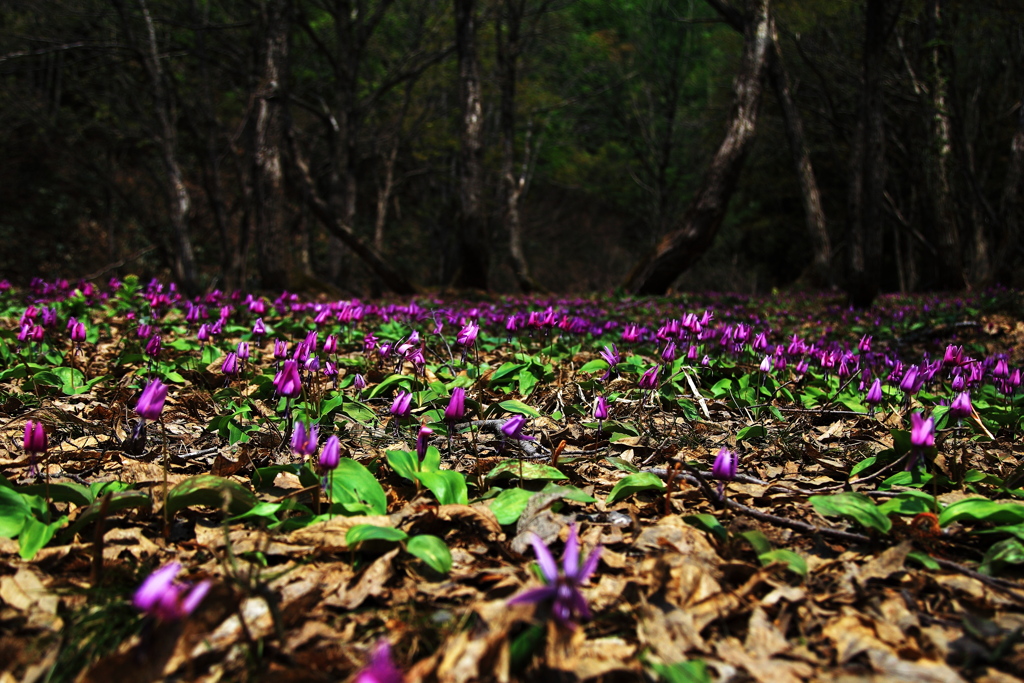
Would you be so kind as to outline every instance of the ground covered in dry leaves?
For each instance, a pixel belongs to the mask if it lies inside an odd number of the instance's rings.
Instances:
[[[35,380],[39,372],[12,372],[27,357],[16,339],[19,311],[11,304],[0,398],[4,429],[0,465],[7,487],[45,497],[51,513],[68,517],[45,546],[25,560],[18,539],[0,538],[0,681],[345,680],[363,669],[375,644],[386,638],[407,681],[629,680],[793,682],[815,680],[1009,681],[1024,670],[1024,583],[1013,551],[984,564],[990,546],[1017,533],[980,534],[1006,522],[938,524],[934,513],[893,514],[885,532],[844,516],[823,516],[809,498],[858,491],[882,503],[911,488],[935,496],[943,506],[977,495],[1008,505],[1020,500],[1021,447],[1014,402],[992,400],[992,408],[1014,416],[1001,424],[978,408],[966,427],[942,429],[921,471],[935,473],[930,483],[879,484],[904,468],[852,470],[866,459],[892,453],[912,411],[939,400],[895,397],[871,410],[856,410],[856,381],[811,401],[799,379],[774,374],[790,391],[739,397],[742,378],[758,382],[757,354],[671,366],[654,394],[639,388],[640,369],[662,361],[655,331],[665,319],[718,306],[715,323],[750,321],[783,345],[794,332],[813,342],[826,331],[852,349],[865,331],[906,362],[939,358],[946,343],[966,344],[975,356],[1014,352],[1021,330],[1014,295],[1004,293],[992,303],[947,308],[940,322],[922,301],[894,302],[881,314],[861,320],[827,300],[801,302],[771,315],[759,301],[634,303],[525,301],[473,304],[419,303],[420,310],[458,310],[444,322],[449,345],[420,367],[366,350],[363,336],[402,322],[395,344],[418,328],[426,346],[438,316],[366,316],[348,325],[335,359],[339,376],[310,382],[308,401],[344,394],[351,402],[332,412],[304,411],[320,422],[321,438],[338,433],[344,454],[372,471],[387,497],[384,515],[325,507],[331,494],[301,475],[287,441],[281,400],[269,384],[275,370],[271,334],[256,344],[248,311],[223,331],[216,354],[202,357],[172,340],[194,338],[179,303],[164,310],[162,363],[175,364],[161,426],[150,424],[144,448],[129,444],[140,389],[156,372],[133,335],[142,319],[109,302],[74,309],[94,332],[77,359],[62,340],[62,365],[78,364],[83,379],[104,378],[81,392]],[[537,533],[559,557],[572,523],[578,526],[584,552],[602,547],[599,568],[582,590],[593,616],[572,630],[547,617],[546,605],[507,605],[510,598],[539,584],[530,537]],[[511,344],[502,326],[486,326],[464,365],[453,337],[477,305],[528,311],[589,309],[591,318],[645,323],[650,335],[631,346],[620,341],[621,326],[611,326],[607,337],[519,331]],[[212,580],[214,589],[187,620],[158,623],[132,607],[132,593],[150,571],[173,560],[182,563],[186,581]],[[433,423],[442,468],[465,474],[467,502],[441,504],[435,492],[399,475],[388,462],[387,451],[413,451],[419,422]],[[392,539],[351,540],[359,524],[439,537],[451,553],[450,571],[439,571]],[[21,443],[26,419],[45,424],[50,445],[35,478]],[[719,500],[709,466],[722,445],[741,454],[739,473]],[[225,385],[220,353],[249,338],[254,350],[247,373]],[[640,361],[603,382],[596,361],[607,340]],[[468,415],[446,435],[442,412],[452,384],[466,387]],[[116,496],[80,502],[59,486],[120,482]],[[263,315],[283,338],[289,318],[302,321],[300,339],[317,311],[280,312],[280,304]],[[396,432],[389,409],[400,386],[416,392],[412,413]],[[508,442],[496,427],[518,412],[537,441]],[[590,407],[597,393],[611,397],[608,422],[599,433]],[[521,365],[517,383],[493,379],[508,362]],[[898,310],[915,311],[915,324],[892,322]],[[350,381],[360,371],[369,385],[357,395]],[[612,490],[630,474],[636,488]],[[179,491],[171,510],[166,491]]]

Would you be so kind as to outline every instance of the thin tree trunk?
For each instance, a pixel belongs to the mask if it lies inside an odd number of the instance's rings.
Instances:
[[[197,277],[194,253],[190,237],[188,224],[191,200],[176,153],[176,137],[175,118],[170,100],[165,88],[162,66],[160,60],[155,27],[145,0],[138,1],[146,28],[147,45],[141,50],[144,65],[151,82],[154,108],[158,124],[158,140],[164,172],[166,176],[165,186],[168,202],[174,248],[174,273],[179,285],[188,293],[197,292]]]
[[[515,173],[515,119],[518,61],[522,50],[521,27],[526,4],[525,0],[505,0],[503,16],[499,15],[496,21],[496,42],[501,96],[500,103],[500,125],[502,141],[502,157],[501,172],[503,205],[503,223],[509,238],[509,250],[512,269],[519,289],[525,293],[547,291],[532,277],[523,245],[519,204],[526,185],[530,155],[529,134],[525,143],[521,174]]]
[[[625,287],[635,294],[664,294],[678,276],[692,265],[709,248],[723,221],[730,198],[736,188],[741,170],[755,134],[759,104],[774,30],[767,0],[758,0],[754,18],[745,22],[744,49],[738,74],[734,83],[735,97],[725,138],[714,156],[694,199],[678,228],[661,239],[655,249],[636,266],[627,279]]]
[[[850,304],[864,309],[872,304],[880,288],[882,249],[882,203],[886,179],[884,114],[881,88],[882,66],[888,36],[891,30],[890,17],[898,16],[900,1],[896,6],[895,14],[885,12],[888,0],[867,0],[863,57],[863,66],[860,114],[851,148],[851,180],[848,198],[849,244],[849,271],[846,286]]]
[[[832,246],[819,189],[811,160],[800,112],[792,98],[791,80],[786,67],[777,33],[772,33],[772,51],[768,58],[768,77],[781,109],[787,137],[800,184],[807,228],[812,250],[812,283],[818,287],[830,287],[834,282],[832,263]],[[743,33],[745,28],[743,14],[724,0],[706,0],[735,30]]]
[[[286,88],[288,51],[289,13],[288,0],[266,0],[261,7],[261,22],[263,31],[262,68],[257,88],[254,133],[254,158],[253,162],[254,236],[256,242],[258,269],[262,285],[266,288],[280,290],[289,288],[293,283],[293,242],[284,217],[284,181],[281,157],[284,117],[282,111],[287,101]]]
[[[477,29],[475,0],[454,0],[456,35],[456,47],[459,75],[459,97],[461,110],[459,163],[458,168],[458,191],[459,203],[456,217],[458,252],[455,284],[460,287],[487,290],[489,275],[489,241],[483,203],[483,117],[479,68],[476,45]]]

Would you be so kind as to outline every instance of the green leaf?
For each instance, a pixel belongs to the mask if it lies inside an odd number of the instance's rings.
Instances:
[[[93,502],[94,497],[89,487],[73,482],[61,482],[57,483],[43,484],[36,484],[19,488],[22,493],[44,497],[48,494],[51,502],[71,503],[79,507],[87,506]]]
[[[594,503],[597,499],[582,490],[574,486],[558,485],[553,482],[549,482],[539,493],[547,495],[554,493],[560,495],[563,499],[586,503]]]
[[[354,400],[350,400],[345,402],[340,411],[357,422],[364,424],[370,424],[374,422],[376,418],[374,411],[365,405]]]
[[[762,565],[766,566],[775,562],[783,562],[787,564],[789,570],[802,577],[806,577],[808,569],[806,561],[804,558],[795,552],[787,549],[776,549],[763,553],[759,554],[758,558]]]
[[[666,488],[664,482],[654,474],[649,472],[642,472],[628,475],[616,483],[606,500],[606,504],[610,504],[626,498],[638,492],[650,490],[663,490]]]
[[[523,415],[529,417],[536,418],[541,417],[541,414],[533,408],[519,400],[511,399],[499,403],[499,407],[506,411]]]
[[[229,513],[233,515],[240,514],[250,509],[258,503],[257,499],[250,491],[234,481],[213,475],[199,475],[182,481],[169,492],[166,503],[168,514],[172,515],[184,508],[194,506],[202,506],[222,509],[226,504]]]
[[[388,389],[393,386],[397,386],[408,391],[411,391],[413,379],[409,375],[393,374],[386,378],[379,384],[373,388],[368,396],[370,398],[375,398],[381,395]]]
[[[452,564],[451,554],[444,541],[436,536],[425,534],[412,537],[406,544],[406,550],[425,563],[435,571],[442,574],[446,574],[450,571]]]
[[[610,366],[604,359],[596,359],[586,363],[577,370],[577,373],[591,373],[608,370]]]
[[[382,515],[387,513],[387,500],[385,492],[375,477],[366,467],[349,458],[342,458],[333,473],[331,485],[329,489],[332,502],[341,506],[348,512],[358,514],[375,514]],[[320,482],[319,476],[306,467],[300,473],[300,480],[305,486]]]
[[[863,494],[852,492],[844,492],[839,494],[811,496],[809,500],[819,514],[826,516],[840,516],[853,519],[862,525],[879,531],[883,533],[888,533],[892,525],[891,520],[883,514],[870,498]]]
[[[927,554],[923,552],[915,550],[911,550],[906,556],[908,560],[913,560],[925,568],[931,571],[937,571],[942,567],[932,558]]]
[[[556,468],[542,463],[513,460],[506,460],[494,468],[486,475],[486,479],[493,480],[504,478],[519,478],[525,480],[560,480],[569,478]]]
[[[0,537],[13,538],[17,536],[25,526],[26,520],[32,518],[32,511],[22,494],[7,486],[0,486]]]
[[[67,516],[61,516],[59,519],[49,524],[40,521],[32,517],[26,518],[24,526],[18,538],[19,542],[19,555],[25,560],[31,560],[41,548],[45,546],[53,537],[58,530],[67,522]]]
[[[701,530],[713,535],[723,542],[728,539],[728,533],[724,526],[712,515],[708,513],[697,513],[699,514],[690,515],[683,517],[683,521]]]
[[[907,491],[887,500],[878,507],[885,516],[893,513],[903,515],[914,515],[925,512],[932,512],[935,508],[935,500],[933,496],[920,491]]]
[[[534,492],[519,488],[513,488],[504,490],[488,502],[488,506],[495,515],[501,525],[513,524],[518,521]]]
[[[398,450],[393,450],[386,453],[386,459],[390,467],[399,475],[411,481],[415,481],[415,476],[419,467],[419,462],[414,452]]]
[[[445,505],[449,504],[468,505],[468,493],[465,478],[461,473],[450,470],[442,470],[434,472],[421,472],[415,473],[415,477],[428,489],[434,494],[440,504]]]
[[[352,526],[346,533],[346,543],[350,546],[356,546],[363,542],[370,541],[400,542],[404,541],[408,538],[408,534],[401,530],[390,527],[386,527],[366,524]]]
[[[704,662],[700,660],[690,660],[669,665],[651,663],[651,667],[659,677],[668,683],[711,683],[711,677]]]
[[[738,441],[755,438],[765,438],[767,435],[767,430],[763,425],[754,424],[741,429],[737,433],[736,440]]]
[[[757,530],[752,530],[739,533],[740,537],[749,542],[758,556],[771,552],[772,548],[770,543],[765,535],[761,532]]]
[[[517,672],[525,667],[535,653],[540,651],[546,632],[546,626],[539,624],[533,624],[514,638],[509,648],[510,660],[512,670]]]
[[[987,522],[999,525],[1012,525],[1024,523],[1024,505],[1013,503],[1006,503],[994,502],[984,498],[968,498],[954,503],[945,508],[939,515],[939,525],[943,527],[961,520],[968,520],[976,522]]]
[[[617,456],[607,456],[603,459],[617,469],[631,473],[638,473],[639,469],[630,463]]]

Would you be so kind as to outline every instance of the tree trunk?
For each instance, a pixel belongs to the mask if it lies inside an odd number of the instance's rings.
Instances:
[[[777,33],[772,31],[772,51],[768,58],[768,77],[781,109],[787,136],[800,184],[807,228],[812,250],[812,282],[816,287],[828,288],[834,283],[832,264],[832,248],[820,192],[812,164],[800,113],[792,97],[792,88]],[[743,33],[746,28],[742,13],[724,0],[706,0],[735,30]]]
[[[933,202],[933,210],[936,226],[939,274],[938,285],[940,289],[958,290],[964,288],[965,284],[956,211],[954,204],[950,170],[952,152],[950,119],[948,112],[947,75],[941,51],[941,0],[928,0],[927,7],[928,36],[930,45],[929,66],[931,84],[929,105],[931,110],[930,135],[930,152],[927,164],[929,194]],[[980,230],[982,258],[987,261],[987,250],[984,240],[984,224],[976,225],[976,231]]]
[[[458,207],[455,221],[457,230],[457,249],[455,286],[487,290],[489,275],[489,241],[483,203],[483,118],[479,69],[476,46],[477,29],[475,0],[454,0],[456,35],[456,47],[459,75],[459,98],[461,110],[460,147],[458,170]]]
[[[195,293],[198,288],[195,260],[188,225],[191,200],[176,153],[176,122],[169,96],[166,91],[154,24],[145,0],[138,1],[146,29],[146,45],[139,49],[146,72],[151,82],[154,109],[158,125],[157,137],[166,178],[165,182],[174,249],[174,275],[180,287],[188,293]]]
[[[523,293],[547,291],[532,278],[522,242],[522,228],[519,210],[519,203],[526,186],[530,155],[529,136],[525,146],[521,173],[517,175],[515,171],[515,115],[518,60],[522,50],[521,33],[522,20],[526,5],[525,0],[505,0],[503,14],[496,19],[496,41],[500,91],[500,124],[502,143],[502,156],[501,173],[503,204],[503,223],[509,237],[510,260],[517,285]]]
[[[254,205],[254,237],[256,242],[258,269],[262,286],[272,290],[283,290],[292,286],[294,245],[286,225],[284,214],[284,181],[281,158],[284,119],[282,110],[286,103],[286,88],[288,51],[289,15],[288,0],[266,0],[261,7],[261,22],[263,31],[262,68],[257,88],[254,133],[253,193]]]
[[[759,102],[765,76],[773,31],[768,0],[758,0],[754,17],[744,22],[744,48],[739,71],[734,83],[735,97],[725,138],[714,156],[694,199],[677,229],[662,238],[654,250],[633,269],[625,284],[626,289],[637,294],[664,294],[678,276],[692,265],[709,248],[723,221],[729,200],[737,185],[740,173],[755,134]]]
[[[848,198],[849,270],[846,287],[850,303],[858,308],[866,308],[872,304],[879,291],[882,253],[882,204],[886,178],[884,113],[881,88],[882,64],[891,27],[888,17],[898,16],[900,1],[893,16],[885,11],[889,0],[867,0],[863,56],[860,113],[851,147],[851,178]]]

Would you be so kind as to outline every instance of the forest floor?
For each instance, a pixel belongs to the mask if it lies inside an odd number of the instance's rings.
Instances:
[[[623,680],[795,682],[816,680],[1011,681],[1024,670],[1024,461],[1017,387],[1024,329],[1018,295],[1006,291],[965,300],[890,298],[863,315],[826,298],[756,299],[724,295],[640,302],[593,299],[339,303],[280,300],[262,309],[227,299],[209,302],[211,323],[224,303],[234,308],[210,342],[198,342],[183,301],[159,299],[130,280],[111,296],[8,292],[1,318],[0,413],[4,424],[0,468],[0,681],[297,681],[396,680],[372,654],[384,641],[405,681]],[[579,589],[589,612],[553,618],[550,601],[508,601],[547,582],[535,564],[538,544],[560,559],[578,531],[581,548],[558,578],[563,593],[573,593],[578,564],[599,548],[599,562]],[[133,594],[152,571],[171,562],[181,563],[180,587],[210,581],[210,591],[190,615],[158,618],[133,605]],[[306,341],[311,330],[319,333],[307,350],[323,364],[302,375],[303,394],[294,401],[280,395],[272,340]],[[332,475],[291,446],[295,422],[319,427],[319,453],[336,434],[342,462]],[[156,378],[170,386],[162,415],[139,430],[135,410],[143,387]],[[16,339],[28,305],[57,312],[58,321],[38,345]],[[26,421],[44,424],[49,448],[37,456],[22,449]],[[971,414],[958,419],[948,407],[958,380],[972,392]],[[711,467],[723,447],[740,458],[736,476],[726,481]],[[224,357],[248,340],[251,356],[234,374],[224,375]],[[89,332],[78,355],[63,330],[72,316]],[[444,416],[456,387],[466,390],[465,415]],[[910,422],[914,412],[932,417],[934,446]],[[911,365],[932,375],[917,388],[900,390]],[[882,401],[865,401],[868,374],[883,381]],[[397,395],[411,393],[410,415],[394,416]],[[425,451],[415,449],[421,423],[433,428]],[[599,353],[614,342],[622,358],[612,367]],[[146,341],[161,334],[162,350],[147,355]],[[597,396],[607,399],[608,416],[594,417]],[[269,328],[265,335],[251,331],[257,317]],[[951,343],[962,355],[942,363]],[[501,429],[524,416],[522,431]]]

